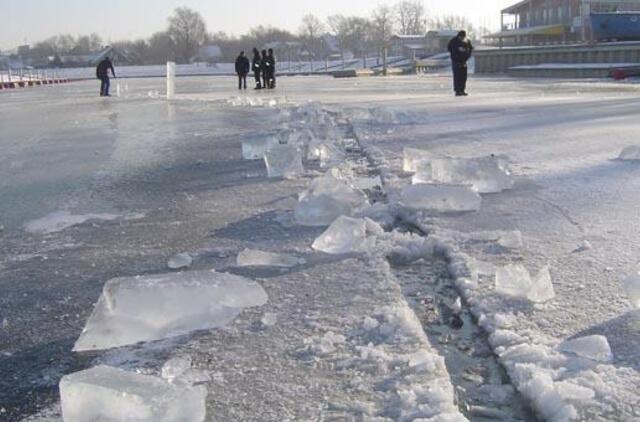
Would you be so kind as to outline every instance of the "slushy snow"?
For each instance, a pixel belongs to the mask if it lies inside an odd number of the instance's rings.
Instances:
[[[193,331],[221,327],[233,320],[245,307],[262,306],[267,302],[267,295],[260,285],[253,281],[239,276],[211,271],[188,272],[113,279],[107,282],[100,298],[80,337],[74,347],[74,351],[100,350],[185,334]]]
[[[480,209],[482,199],[478,193],[465,186],[428,184],[415,184],[404,188],[401,193],[401,201],[403,205],[413,210],[418,211],[420,210],[440,213],[465,212],[476,211]]]
[[[237,265],[241,267],[276,267],[289,268],[305,264],[306,260],[287,254],[281,254],[249,249],[245,249],[237,256]]]
[[[87,370],[67,375],[60,381],[60,392],[64,422],[108,421],[131,422],[199,422],[205,420],[206,412],[205,402],[207,391],[203,386],[174,385],[156,377],[128,372],[106,366],[98,366]]]

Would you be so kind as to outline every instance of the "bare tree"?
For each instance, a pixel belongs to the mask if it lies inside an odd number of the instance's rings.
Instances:
[[[198,49],[204,42],[207,36],[207,31],[205,22],[202,16],[197,12],[186,7],[175,8],[173,13],[168,19],[169,24],[168,33],[176,46],[179,59],[184,62],[188,62],[196,54]]]
[[[370,38],[374,46],[378,52],[379,55],[383,48],[387,46],[395,29],[393,11],[391,7],[384,5],[380,5],[373,11],[370,26]]]
[[[156,32],[149,40],[149,47],[148,58],[151,63],[159,64],[176,60],[176,45],[172,37],[166,32]]]
[[[327,18],[328,24],[333,34],[335,35],[342,58],[344,60],[348,42],[347,40],[349,33],[349,24],[348,20],[345,16],[341,15],[332,15]]]
[[[309,14],[303,17],[301,25],[299,29],[299,35],[307,50],[311,53],[312,57],[316,57],[321,48],[321,38],[325,30],[325,26],[315,15]]]
[[[435,18],[430,21],[430,27],[439,30],[465,30],[467,33],[469,38],[474,39],[480,38],[490,32],[488,29],[480,27],[476,27],[466,18],[462,16],[452,15],[446,15]]]
[[[398,27],[401,35],[424,35],[426,31],[426,14],[424,4],[418,0],[403,0],[396,4],[395,8]]]

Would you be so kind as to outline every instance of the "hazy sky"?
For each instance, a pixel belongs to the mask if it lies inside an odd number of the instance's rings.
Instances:
[[[311,12],[321,18],[338,13],[350,15],[368,15],[375,6],[381,4],[395,4],[397,0],[246,0],[242,1],[224,0],[0,0],[0,49],[12,48],[25,42],[32,43],[59,33],[84,34],[95,32],[108,41],[146,37],[166,26],[166,18],[176,6],[188,6],[197,10],[204,16],[210,32],[223,31],[240,35],[251,27],[260,24],[271,25],[297,31],[301,17]],[[499,24],[499,9],[517,2],[517,0],[424,0],[429,14],[457,14],[466,16],[476,23],[496,28]]]

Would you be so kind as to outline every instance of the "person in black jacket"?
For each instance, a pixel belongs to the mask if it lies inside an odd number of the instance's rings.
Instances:
[[[247,89],[247,76],[250,70],[250,63],[245,54],[242,50],[237,58],[235,64],[235,70],[238,76],[239,80],[239,89]]]
[[[262,50],[261,68],[262,78],[262,87],[264,88],[268,88],[268,80],[270,69],[270,63],[267,55],[267,51],[266,50]]]
[[[470,58],[473,51],[473,47],[471,43],[467,38],[467,35],[465,31],[460,31],[456,37],[449,42],[448,47],[451,57],[454,82],[454,90],[456,96],[467,96],[466,90],[466,86],[468,74],[467,62]]]
[[[96,77],[101,80],[100,96],[110,96],[109,92],[110,86],[110,81],[108,73],[110,69],[114,78],[116,77],[114,67],[109,57],[107,56],[99,63],[96,69]]]
[[[261,89],[262,87],[261,78],[262,60],[260,56],[260,53],[256,47],[253,50],[254,55],[252,65],[252,67],[254,74],[256,85],[255,89]]]
[[[274,89],[276,84],[276,75],[275,77],[276,69],[276,62],[273,49],[269,49],[267,59],[268,59],[269,67],[267,77],[268,88]]]

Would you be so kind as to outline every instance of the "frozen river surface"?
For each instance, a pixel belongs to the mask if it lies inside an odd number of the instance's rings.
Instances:
[[[350,281],[372,278],[358,263],[324,261],[310,253],[309,245],[322,230],[283,225],[308,180],[269,180],[262,161],[242,161],[241,140],[277,133],[285,125],[279,107],[232,107],[227,101],[237,96],[234,79],[193,77],[178,79],[178,99],[169,103],[158,96],[164,89],[162,79],[134,79],[121,82],[119,97],[97,98],[93,81],[0,94],[0,307],[0,419],[17,420],[44,410],[56,418],[57,386],[61,376],[99,362],[151,371],[176,348],[198,356],[198,365],[212,374],[211,390],[228,388],[235,401],[210,399],[210,420],[250,420],[241,391],[258,378],[252,391],[268,420],[319,416],[314,407],[327,398],[333,410],[342,409],[328,392],[336,379],[324,366],[275,366],[292,389],[268,394],[259,385],[274,385],[273,373],[251,372],[253,355],[240,351],[244,347],[272,347],[273,359],[291,352],[283,345],[299,341],[292,333],[308,329],[309,320],[338,332],[341,320],[323,315],[324,303],[335,302],[334,316],[348,308],[358,318],[390,297],[367,297],[368,305],[337,304],[342,287],[331,284],[331,274],[352,273]],[[632,273],[640,257],[640,163],[614,161],[624,147],[638,143],[640,91],[635,84],[474,78],[470,83],[470,98],[453,98],[448,76],[335,80],[322,77],[281,78],[277,92],[249,92],[241,96],[281,104],[322,103],[347,122],[383,180],[390,201],[411,179],[402,169],[403,147],[423,149],[439,155],[468,158],[493,154],[508,156],[517,181],[512,190],[484,196],[479,212],[450,216],[412,216],[405,222],[444,241],[453,252],[498,265],[521,263],[534,272],[548,264],[557,296],[551,303],[533,306],[495,296],[492,280],[481,277],[476,292],[460,291],[472,308],[510,333],[510,342],[491,342],[527,404],[542,419],[556,420],[573,405],[576,417],[591,420],[632,420],[640,417],[637,391],[640,385],[640,314],[632,308],[619,279]],[[99,355],[75,355],[70,352],[107,279],[165,272],[167,260],[176,253],[190,252],[196,269],[233,267],[236,255],[246,247],[311,255],[302,280],[327,278],[322,294],[291,273],[244,273],[262,279],[275,307],[269,311],[306,324],[284,323],[271,338],[252,329],[263,315],[250,313],[231,329],[143,351],[132,349]],[[614,357],[613,362],[567,362],[557,355],[557,345],[568,339],[594,334],[606,336]],[[493,247],[487,232],[520,230],[524,245],[508,250]],[[303,394],[292,392],[311,372],[319,380]],[[350,399],[373,402],[377,399],[358,391]],[[558,398],[560,410],[549,409],[550,398]],[[248,370],[226,373],[228,363]],[[508,404],[516,419],[528,417]],[[300,408],[291,397],[303,397],[306,405]],[[486,324],[487,334],[496,333],[496,324]],[[529,347],[506,352],[521,341]],[[529,379],[523,375],[522,365],[528,365]],[[234,376],[236,380],[225,384],[223,376]],[[471,420],[474,412],[460,407]]]

